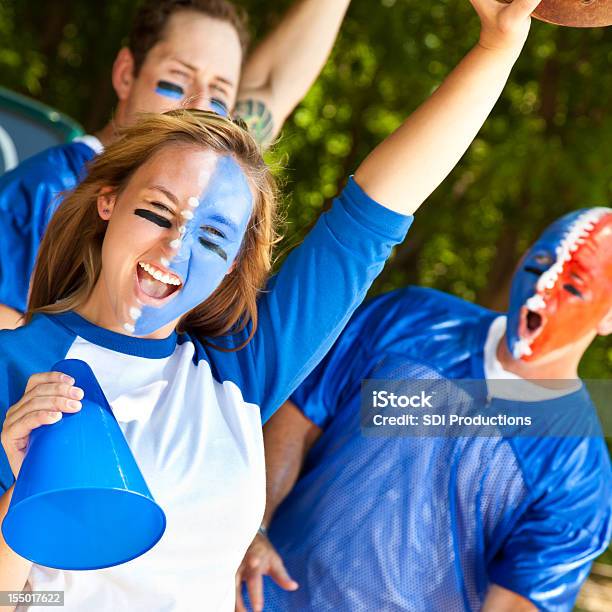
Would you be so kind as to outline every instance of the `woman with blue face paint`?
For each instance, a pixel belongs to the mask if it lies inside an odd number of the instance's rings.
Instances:
[[[31,431],[79,410],[82,393],[67,376],[49,370],[61,358],[79,358],[91,365],[155,498],[167,514],[167,530],[158,544],[144,555],[120,566],[88,572],[59,571],[25,561],[0,541],[0,583],[7,589],[64,590],[66,609],[192,610],[196,601],[206,610],[231,610],[234,606],[234,574],[262,519],[265,497],[265,473],[261,426],[323,357],[410,226],[413,213],[450,171],[474,137],[498,97],[526,39],[535,0],[517,0],[509,6],[490,0],[472,0],[483,22],[480,41],[430,99],[364,161],[330,209],[269,280],[272,247],[278,239],[275,230],[276,191],[273,178],[250,134],[224,117],[201,110],[145,116],[93,162],[84,181],[68,196],[48,227],[36,264],[24,328],[0,333],[0,403],[6,412],[2,433],[0,520],[6,514]]]

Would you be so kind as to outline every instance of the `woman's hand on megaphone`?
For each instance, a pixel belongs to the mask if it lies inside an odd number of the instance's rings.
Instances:
[[[74,378],[59,372],[46,372],[32,375],[29,379],[23,397],[7,411],[0,438],[3,447],[14,475],[17,479],[27,448],[30,432],[38,427],[55,423],[61,419],[63,412],[71,413],[78,412],[81,408],[81,400],[84,394],[82,389],[74,386]]]

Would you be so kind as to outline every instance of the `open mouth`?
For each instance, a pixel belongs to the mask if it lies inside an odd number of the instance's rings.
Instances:
[[[537,312],[531,309],[527,305],[522,307],[521,311],[519,331],[520,339],[528,341],[530,345],[541,332],[544,326],[545,321],[545,317],[542,312]]]
[[[542,312],[538,312],[530,308],[533,304],[529,302],[521,308],[519,328],[519,340],[514,350],[515,358],[527,357],[531,355],[533,343],[543,330],[546,321],[546,317]]]
[[[541,327],[542,323],[542,316],[538,313],[528,310],[526,317],[526,326],[529,332],[534,332]]]
[[[154,300],[163,300],[178,292],[182,285],[181,279],[175,274],[150,263],[140,261],[136,270],[138,286],[143,295]]]

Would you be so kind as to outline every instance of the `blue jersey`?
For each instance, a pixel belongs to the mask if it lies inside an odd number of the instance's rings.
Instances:
[[[372,201],[352,179],[329,212],[323,214],[302,244],[289,255],[277,275],[273,277],[258,303],[258,328],[253,338],[242,350],[223,352],[186,333],[161,340],[134,338],[96,327],[75,313],[35,316],[31,323],[17,330],[0,332],[0,403],[4,412],[21,397],[30,374],[48,371],[59,358],[77,358],[89,363],[106,395],[154,497],[167,514],[167,531],[152,551],[128,563],[96,572],[68,572],[34,566],[29,578],[32,589],[64,590],[67,610],[102,609],[192,609],[194,600],[204,592],[209,609],[234,610],[234,574],[264,514],[265,472],[261,426],[327,352],[383,266],[394,245],[402,240],[413,218],[397,214]],[[225,348],[239,347],[248,337],[249,328],[235,335],[212,339]],[[3,452],[0,480],[5,490],[13,479]]]
[[[265,578],[266,610],[333,612],[479,610],[491,582],[529,598],[541,610],[570,610],[592,561],[609,543],[612,523],[612,485],[608,452],[602,438],[486,437],[364,437],[360,428],[360,383],[366,378],[480,379],[484,378],[483,347],[497,314],[432,289],[408,288],[376,298],[358,311],[330,353],[292,396],[294,403],[324,432],[308,455],[298,482],[278,509],[270,527],[270,537],[300,589],[287,593]],[[584,388],[564,398],[568,406],[591,403]]]
[[[48,149],[22,162],[17,168],[0,176],[0,212],[4,221],[0,226],[0,304],[5,304],[21,312],[25,312],[29,283],[41,240],[50,219],[60,202],[62,193],[73,189],[82,178],[86,163],[95,157],[95,151],[83,142],[75,142]]]

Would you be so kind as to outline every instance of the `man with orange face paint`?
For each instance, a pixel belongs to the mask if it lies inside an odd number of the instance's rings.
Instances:
[[[569,213],[549,226],[521,260],[513,277],[509,311],[506,316],[431,289],[410,287],[380,296],[360,308],[324,360],[264,428],[268,485],[265,519],[239,570],[257,611],[265,599],[265,610],[482,610],[499,612],[527,610],[570,610],[592,562],[608,546],[612,533],[612,476],[610,460],[590,397],[577,375],[579,361],[595,337],[612,333],[612,208],[592,208]],[[483,414],[496,414],[503,405],[527,407],[531,415],[544,415],[555,434],[489,435],[409,434],[364,436],[363,379],[436,382],[479,380],[483,390]]]
[[[575,377],[577,364],[584,351],[597,333],[606,334],[611,331],[610,303],[612,292],[612,216],[610,210],[602,207],[577,211],[563,217],[549,227],[527,253],[514,276],[511,292],[508,319],[507,344],[513,357],[529,363],[541,363],[568,362],[566,367],[559,364],[559,375]]]

